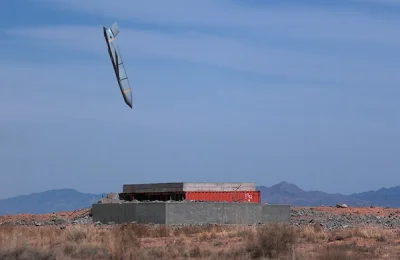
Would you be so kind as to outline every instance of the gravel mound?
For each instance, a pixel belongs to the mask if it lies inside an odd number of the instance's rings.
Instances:
[[[309,209],[292,209],[291,216],[291,221],[292,225],[297,226],[302,226],[312,224],[318,224],[328,230],[340,229],[341,228],[346,228],[364,225],[368,225],[381,226],[387,228],[400,228],[400,214],[391,213],[386,216],[372,215],[363,215],[352,213],[334,214],[317,210]]]

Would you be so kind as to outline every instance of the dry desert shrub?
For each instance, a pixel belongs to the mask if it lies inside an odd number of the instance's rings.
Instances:
[[[394,230],[388,230],[390,229],[374,226],[364,226],[360,227],[357,227],[353,229],[355,233],[354,236],[356,236],[362,238],[375,239],[379,242],[384,242],[395,238],[396,236],[395,232],[392,231]]]
[[[197,234],[208,233],[214,232],[219,233],[222,231],[227,229],[227,227],[217,226],[213,226],[209,225],[211,226],[185,226],[172,228],[172,235],[177,236],[182,236],[180,235],[188,236],[192,236]]]
[[[298,232],[299,237],[304,239],[308,242],[316,242],[321,241],[327,239],[327,234],[324,230],[320,225],[308,225],[306,226]]]
[[[274,224],[260,227],[253,236],[249,236],[247,242],[246,250],[250,254],[252,258],[260,258],[264,257],[275,259],[286,256],[291,255],[294,249],[294,245],[296,241],[296,233],[293,228],[289,225],[285,224]]]
[[[359,260],[374,259],[378,259],[375,253],[376,248],[373,246],[368,247],[364,246],[360,246],[353,242],[354,243],[328,245],[325,250],[321,251],[318,256],[318,260]]]
[[[17,226],[5,226],[0,228],[0,249],[4,250],[4,249],[29,248],[45,248],[57,244],[57,237],[59,237],[61,233],[60,229],[52,227],[39,227]]]
[[[350,256],[348,251],[344,251],[341,247],[335,246],[328,246],[326,249],[321,251],[318,255],[318,260],[353,260],[352,256]]]
[[[167,226],[163,225],[159,225],[153,226],[142,224],[132,223],[130,224],[124,224],[120,226],[127,232],[129,230],[130,233],[134,233],[138,238],[150,238],[167,237],[171,234],[168,233],[170,232]]]
[[[38,260],[56,260],[56,257],[54,253],[48,250],[44,250],[36,249],[29,247],[18,247],[18,248],[7,250],[0,248],[0,259],[5,260],[29,260],[33,259]]]
[[[67,231],[66,236],[67,241],[72,242],[74,242],[79,243],[87,238],[87,231],[86,231],[79,229],[71,229]]]
[[[329,232],[328,242],[334,241],[343,240],[351,238],[356,238],[373,239],[379,242],[385,242],[392,239],[396,239],[396,231],[385,228],[374,226],[361,226],[352,228],[348,228],[339,230]]]
[[[73,259],[95,259],[93,260],[102,259],[110,259],[110,254],[107,249],[99,247],[84,245],[78,246],[80,245],[74,244],[67,244],[64,246],[63,253],[64,255],[69,257]]]
[[[94,259],[98,260],[149,259],[230,259],[234,260],[265,259],[293,259],[298,260],[307,259],[378,259],[384,254],[389,259],[396,259],[398,250],[393,249],[397,244],[398,235],[390,230],[374,227],[351,228],[337,231],[327,231],[316,225],[297,228],[284,224],[274,224],[258,226],[222,226],[193,227],[169,227],[162,225],[127,224],[108,226],[71,225],[61,229],[55,226],[30,227],[26,226],[0,226],[0,259],[44,259]],[[367,247],[362,241],[369,242]],[[297,255],[292,256],[295,250]]]

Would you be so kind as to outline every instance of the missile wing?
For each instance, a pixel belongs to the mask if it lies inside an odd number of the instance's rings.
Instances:
[[[113,23],[110,28],[103,27],[104,37],[107,45],[109,56],[111,60],[116,78],[122,95],[126,104],[132,109],[132,93],[126,71],[124,67],[121,55],[119,51],[118,46],[116,42],[116,37],[119,33],[119,28],[117,23]]]

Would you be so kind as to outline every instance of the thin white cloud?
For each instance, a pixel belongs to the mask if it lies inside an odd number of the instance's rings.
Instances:
[[[326,125],[336,125],[337,121],[354,123],[354,117],[350,112],[348,118],[339,118],[330,110],[339,102],[350,110],[359,109],[360,106],[367,110],[371,107],[368,99],[363,99],[362,95],[357,97],[358,102],[351,102],[352,97],[360,91],[350,91],[345,94],[334,89],[309,88],[305,85],[265,84],[232,76],[227,78],[217,73],[210,73],[203,77],[190,72],[191,68],[174,67],[168,68],[158,65],[135,65],[133,72],[135,76],[131,77],[134,94],[134,110],[128,109],[124,104],[108,62],[99,64],[93,63],[60,65],[54,66],[29,63],[0,64],[0,69],[6,76],[0,79],[0,117],[4,120],[16,122],[26,122],[31,120],[78,119],[99,121],[133,129],[162,130],[163,132],[219,135],[230,136],[243,132],[260,134],[268,129],[267,124],[302,125],[304,120],[318,117],[325,111],[324,117],[309,124]],[[378,92],[374,99],[381,99]],[[227,132],[227,126],[232,129]]]
[[[219,29],[227,29],[223,32],[230,34],[229,30],[240,29],[256,34],[266,39],[275,37],[311,41],[320,41],[340,43],[348,43],[368,45],[386,45],[395,46],[400,43],[400,37],[397,36],[399,32],[400,18],[377,14],[371,15],[356,9],[327,8],[290,4],[270,5],[253,7],[249,5],[241,5],[228,0],[216,1],[209,0],[199,1],[186,1],[182,0],[166,1],[138,1],[122,0],[111,3],[106,0],[89,0],[85,1],[71,0],[62,0],[54,1],[42,0],[43,2],[57,7],[104,16],[110,19],[104,19],[111,23],[111,19],[148,23],[165,27],[171,26],[190,27],[203,27]]]
[[[257,83],[252,83],[252,87],[259,87],[249,92],[242,82],[210,76],[204,79],[192,80],[190,76],[184,76],[190,70],[174,71],[155,66],[144,66],[136,67],[135,76],[131,78],[134,95],[134,110],[128,109],[123,101],[108,62],[99,64],[94,63],[59,65],[44,65],[28,63],[0,64],[0,69],[6,76],[0,78],[0,85],[4,87],[0,88],[0,115],[3,120],[24,121],[28,120],[60,118],[70,118],[100,121],[130,127],[144,127],[148,129],[162,129],[167,132],[187,131],[193,128],[197,131],[210,131],[219,132],[218,128],[222,128],[221,118],[228,121],[236,122],[238,117],[246,116],[248,120],[252,120],[251,112],[268,100],[268,104],[276,104],[288,99],[293,99],[293,92],[281,96],[273,91],[266,97],[266,89],[261,89]],[[216,88],[206,86],[207,94],[201,93],[205,83],[210,84]],[[181,90],[173,89],[176,84],[182,84]],[[170,83],[166,80],[172,72]]]
[[[239,39],[222,37],[196,32],[177,33],[171,34],[152,31],[123,28],[118,38],[118,42],[124,59],[129,67],[129,60],[133,60],[139,57],[155,57],[192,62],[223,67],[236,70],[254,72],[270,76],[280,76],[298,80],[306,80],[328,84],[332,83],[356,86],[360,84],[370,85],[390,80],[395,81],[399,80],[397,69],[398,61],[394,59],[385,61],[379,56],[365,50],[363,55],[355,55],[350,52],[352,48],[341,53],[337,51],[334,55],[327,52],[308,50],[294,50],[289,47],[284,48],[258,44],[254,44]],[[98,27],[78,26],[59,26],[55,27],[19,29],[10,32],[20,36],[24,36],[31,40],[40,40],[46,45],[84,51],[101,55],[107,56],[106,48],[101,31]],[[394,53],[385,53],[388,58],[393,58]],[[398,51],[398,47],[391,50]]]
[[[43,3],[76,11],[86,12],[112,18],[107,20],[111,23],[112,19],[134,21],[126,24],[122,21],[119,42],[123,56],[127,63],[138,58],[159,58],[184,61],[216,66],[242,71],[259,73],[268,76],[276,76],[303,82],[319,82],[321,86],[333,84],[349,87],[366,87],[392,83],[400,79],[395,68],[399,67],[400,54],[400,19],[381,15],[371,15],[352,9],[301,7],[287,4],[259,6],[255,8],[250,5],[240,5],[230,1],[215,1],[211,0],[199,1],[119,1],[111,3],[105,0],[87,1],[66,0],[52,1],[42,0]],[[97,26],[66,26],[22,29],[11,32],[33,39],[44,40],[43,44],[88,52],[99,55],[106,55],[100,24]],[[135,26],[135,22],[158,25],[165,29],[178,26],[181,30],[144,30]],[[223,29],[218,36],[203,28]]]
[[[32,63],[19,63],[15,62],[10,64],[0,64],[0,70],[4,73],[0,80],[1,89],[0,90],[0,108],[3,118],[14,118],[45,117],[52,117],[63,116],[81,118],[92,118],[113,120],[113,116],[110,109],[118,104],[119,99],[115,101],[115,97],[119,98],[118,88],[106,88],[100,81],[110,82],[112,81],[98,73],[100,67],[95,64],[43,65]],[[108,100],[105,96],[109,96]]]
[[[131,19],[135,20],[136,11],[141,15],[140,8],[150,13],[142,19],[157,23],[164,20],[169,25],[177,24],[184,25],[185,21],[197,26],[215,22],[215,26],[246,27],[250,30],[259,30],[264,33],[275,32],[271,24],[278,25],[281,31],[298,34],[299,38],[321,40],[329,34],[319,28],[326,26],[336,26],[335,34],[344,29],[341,40],[346,48],[332,52],[329,46],[314,44],[319,50],[315,50],[309,46],[297,46],[301,41],[289,42],[284,37],[276,39],[282,42],[282,46],[273,45],[252,34],[231,33],[229,37],[218,36],[208,33],[200,33],[195,30],[174,32],[136,29],[122,27],[118,42],[129,71],[134,71],[136,76],[132,78],[135,83],[140,65],[134,64],[137,58],[146,59],[162,58],[167,60],[167,66],[174,66],[174,60],[178,60],[222,67],[240,71],[261,73],[266,76],[280,76],[289,80],[297,80],[303,88],[306,82],[314,82],[313,87],[339,86],[342,91],[340,95],[347,100],[357,94],[349,89],[357,88],[359,94],[364,92],[391,91],[400,78],[397,72],[399,61],[396,57],[399,48],[391,43],[398,41],[397,35],[392,34],[390,23],[384,20],[378,21],[369,19],[365,14],[354,13],[354,24],[350,24],[349,15],[343,22],[342,17],[335,17],[338,11],[328,11],[321,9],[310,9],[307,16],[303,8],[296,12],[295,9],[279,7],[280,12],[274,13],[278,8],[270,9],[262,8],[258,11],[253,9],[241,8],[228,3],[210,1],[198,2],[182,1],[180,7],[193,8],[192,4],[198,5],[196,10],[202,14],[190,14],[175,9],[177,2],[171,2],[163,8],[167,11],[157,17],[159,10],[146,2],[141,2]],[[47,71],[25,69],[27,74],[31,73],[38,85],[41,77],[44,82],[44,75],[49,74],[59,89],[49,90],[46,95],[56,96],[57,91],[66,91],[70,87],[78,94],[76,86],[82,83],[85,92],[95,91],[93,86],[106,89],[115,95],[115,102],[121,102],[118,91],[108,89],[115,84],[113,77],[101,78],[89,77],[100,73],[111,73],[107,53],[100,26],[49,26],[41,27],[14,29],[7,32],[29,40],[28,43],[34,40],[60,50],[73,50],[91,53],[104,57],[104,69],[90,66],[69,67]],[[166,84],[165,76],[154,72],[149,72],[140,78],[139,86],[155,86]],[[367,30],[382,32],[386,36],[374,42],[384,49],[376,53],[374,48],[352,45],[351,39],[372,45]],[[240,87],[254,93],[256,88],[285,87],[281,84],[260,84],[253,78],[246,83],[242,82]],[[212,11],[205,22],[200,16],[205,14],[205,6],[211,5],[225,6],[227,15],[222,13],[222,18]],[[117,15],[132,5],[122,8],[114,4],[107,10]],[[188,83],[184,81],[180,82],[173,78],[169,78],[170,85]],[[57,104],[63,112],[67,111],[68,102]],[[184,107],[182,103],[178,110],[163,111],[170,116]],[[76,97],[77,108],[85,102],[81,97]],[[208,78],[207,74],[192,72],[199,78]],[[355,37],[351,32],[355,28],[361,28]],[[13,85],[28,86],[28,82],[19,82]],[[211,81],[210,85],[221,88],[215,81]],[[85,5],[91,1],[76,3],[78,7],[83,4]],[[106,2],[100,1],[94,8],[101,6]],[[153,81],[154,74],[160,78],[157,82]],[[234,85],[234,80],[223,83],[229,85]],[[200,113],[196,119],[208,117]],[[308,35],[309,30],[316,30],[312,36]],[[114,112],[105,111],[103,115],[110,115]],[[260,12],[265,15],[254,20]],[[95,108],[86,106],[87,112]],[[173,77],[182,77],[178,72]],[[324,102],[333,102],[326,97]],[[81,78],[85,79],[85,83],[79,82]],[[81,6],[81,10],[87,10],[85,6]],[[44,83],[43,89],[50,86]],[[255,98],[255,93],[248,97]],[[172,102],[163,104],[171,106]],[[231,100],[237,100],[234,95]],[[93,116],[90,111],[87,116]],[[63,4],[75,3],[71,1]],[[181,114],[185,118],[190,116]],[[200,82],[197,87],[205,82]],[[278,95],[281,100],[283,95]],[[158,120],[162,117],[159,113]],[[295,27],[296,23],[301,26]]]

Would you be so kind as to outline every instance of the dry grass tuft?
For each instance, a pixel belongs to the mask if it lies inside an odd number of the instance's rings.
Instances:
[[[392,230],[380,227],[372,226],[359,226],[361,227],[349,228],[341,230],[337,230],[330,232],[328,240],[331,242],[336,241],[343,240],[351,238],[356,238],[373,239],[379,242],[385,242],[389,240],[397,238],[396,232]]]
[[[347,244],[331,245],[327,246],[326,250],[322,251],[319,255],[318,259],[325,260],[355,260],[374,259],[378,259],[375,253],[376,248],[372,246],[373,247],[359,246],[355,242]]]
[[[285,256],[291,254],[294,248],[293,247],[296,241],[296,234],[294,230],[290,225],[283,224],[276,224],[274,225],[264,226],[257,230],[254,236],[249,237],[246,249],[250,254],[252,258],[268,257],[273,259]]]
[[[277,224],[258,226],[239,226],[175,227],[169,227],[162,225],[127,224],[101,227],[73,225],[63,229],[53,226],[32,227],[22,226],[0,226],[0,259],[12,260],[17,259],[36,259],[40,260],[69,259],[121,260],[126,259],[222,259],[244,260],[257,259],[292,259],[296,260],[309,259],[397,259],[400,254],[400,237],[396,231],[369,226],[328,232],[318,225],[312,225],[301,228],[295,228],[289,225]]]
[[[327,239],[327,235],[323,228],[319,225],[314,225],[310,226],[305,226],[301,231],[299,235],[299,237],[304,239],[308,242],[315,242],[322,241],[326,239]]]
[[[0,252],[0,259],[5,260],[16,260],[14,259],[23,260],[29,260],[33,259],[38,260],[54,260],[57,258],[56,257],[51,251],[35,249],[30,247],[20,247],[13,249],[3,251],[5,252]]]

